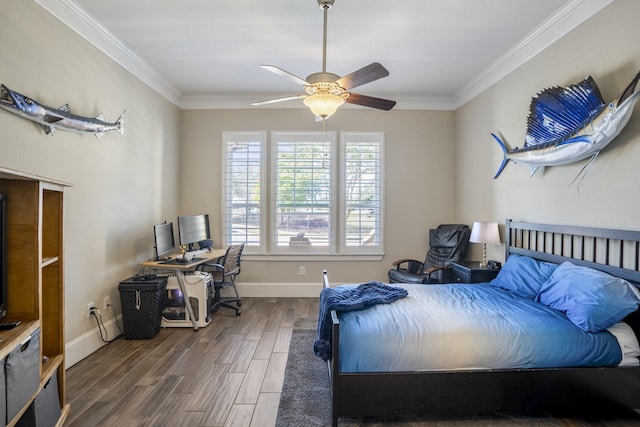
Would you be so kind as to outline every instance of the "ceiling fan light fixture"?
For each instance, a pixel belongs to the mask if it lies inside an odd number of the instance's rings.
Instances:
[[[348,97],[348,94],[339,95],[323,92],[319,92],[304,98],[303,103],[312,111],[314,115],[325,120],[332,116],[336,112],[339,107],[343,105]]]
[[[334,4],[335,0],[316,0],[324,14],[322,71],[311,74],[305,80],[278,67],[271,65],[262,65],[261,67],[271,72],[286,78],[295,83],[303,86],[308,94],[283,97],[254,103],[250,105],[260,105],[302,98],[305,105],[311,109],[315,116],[324,120],[332,116],[344,102],[387,111],[394,107],[397,102],[389,100],[347,92],[351,89],[379,79],[388,76],[389,72],[379,62],[374,62],[343,77],[326,71],[327,25],[327,12]]]

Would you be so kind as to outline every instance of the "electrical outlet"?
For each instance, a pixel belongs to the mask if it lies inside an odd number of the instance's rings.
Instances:
[[[306,274],[306,270],[305,266],[299,266],[299,275],[304,276]]]
[[[91,316],[91,309],[94,308],[95,308],[95,306],[94,302],[91,302],[86,305],[86,318],[90,318]]]
[[[110,305],[110,296],[105,296],[103,300],[103,310],[108,310],[108,306]]]

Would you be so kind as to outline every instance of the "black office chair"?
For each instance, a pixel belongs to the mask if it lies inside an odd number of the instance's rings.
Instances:
[[[237,290],[235,283],[235,279],[240,272],[241,268],[241,256],[245,245],[244,241],[242,244],[229,246],[226,251],[225,255],[217,259],[215,263],[204,263],[198,266],[197,270],[211,273],[213,280],[213,294],[211,312],[219,307],[225,307],[235,310],[237,317],[242,313],[238,308],[243,304]],[[237,298],[221,299],[220,291],[228,287],[232,287]],[[234,302],[236,306],[232,305]]]
[[[470,229],[466,224],[443,224],[429,231],[429,248],[424,262],[411,259],[400,259],[391,264],[396,268],[388,270],[389,283],[419,283],[423,284],[434,283],[447,283],[449,279],[449,272],[446,262],[463,260],[468,249]]]

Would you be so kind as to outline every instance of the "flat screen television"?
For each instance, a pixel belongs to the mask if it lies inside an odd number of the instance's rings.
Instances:
[[[192,251],[200,248],[199,247],[198,242],[210,239],[210,235],[209,218],[207,214],[199,214],[201,215],[181,216],[178,217],[178,223],[180,246],[186,245],[188,251]]]
[[[175,251],[175,243],[173,229],[173,224],[165,222],[161,224],[154,225],[155,258],[156,261],[165,260],[169,259],[168,255]]]
[[[0,319],[6,316],[7,302],[8,275],[7,270],[7,203],[6,196],[0,193]]]

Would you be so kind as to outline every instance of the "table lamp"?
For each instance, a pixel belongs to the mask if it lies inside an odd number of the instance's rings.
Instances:
[[[473,225],[469,241],[473,243],[483,243],[483,255],[482,266],[487,266],[486,251],[486,244],[490,243],[494,244],[501,243],[498,226],[497,222],[476,221]]]

